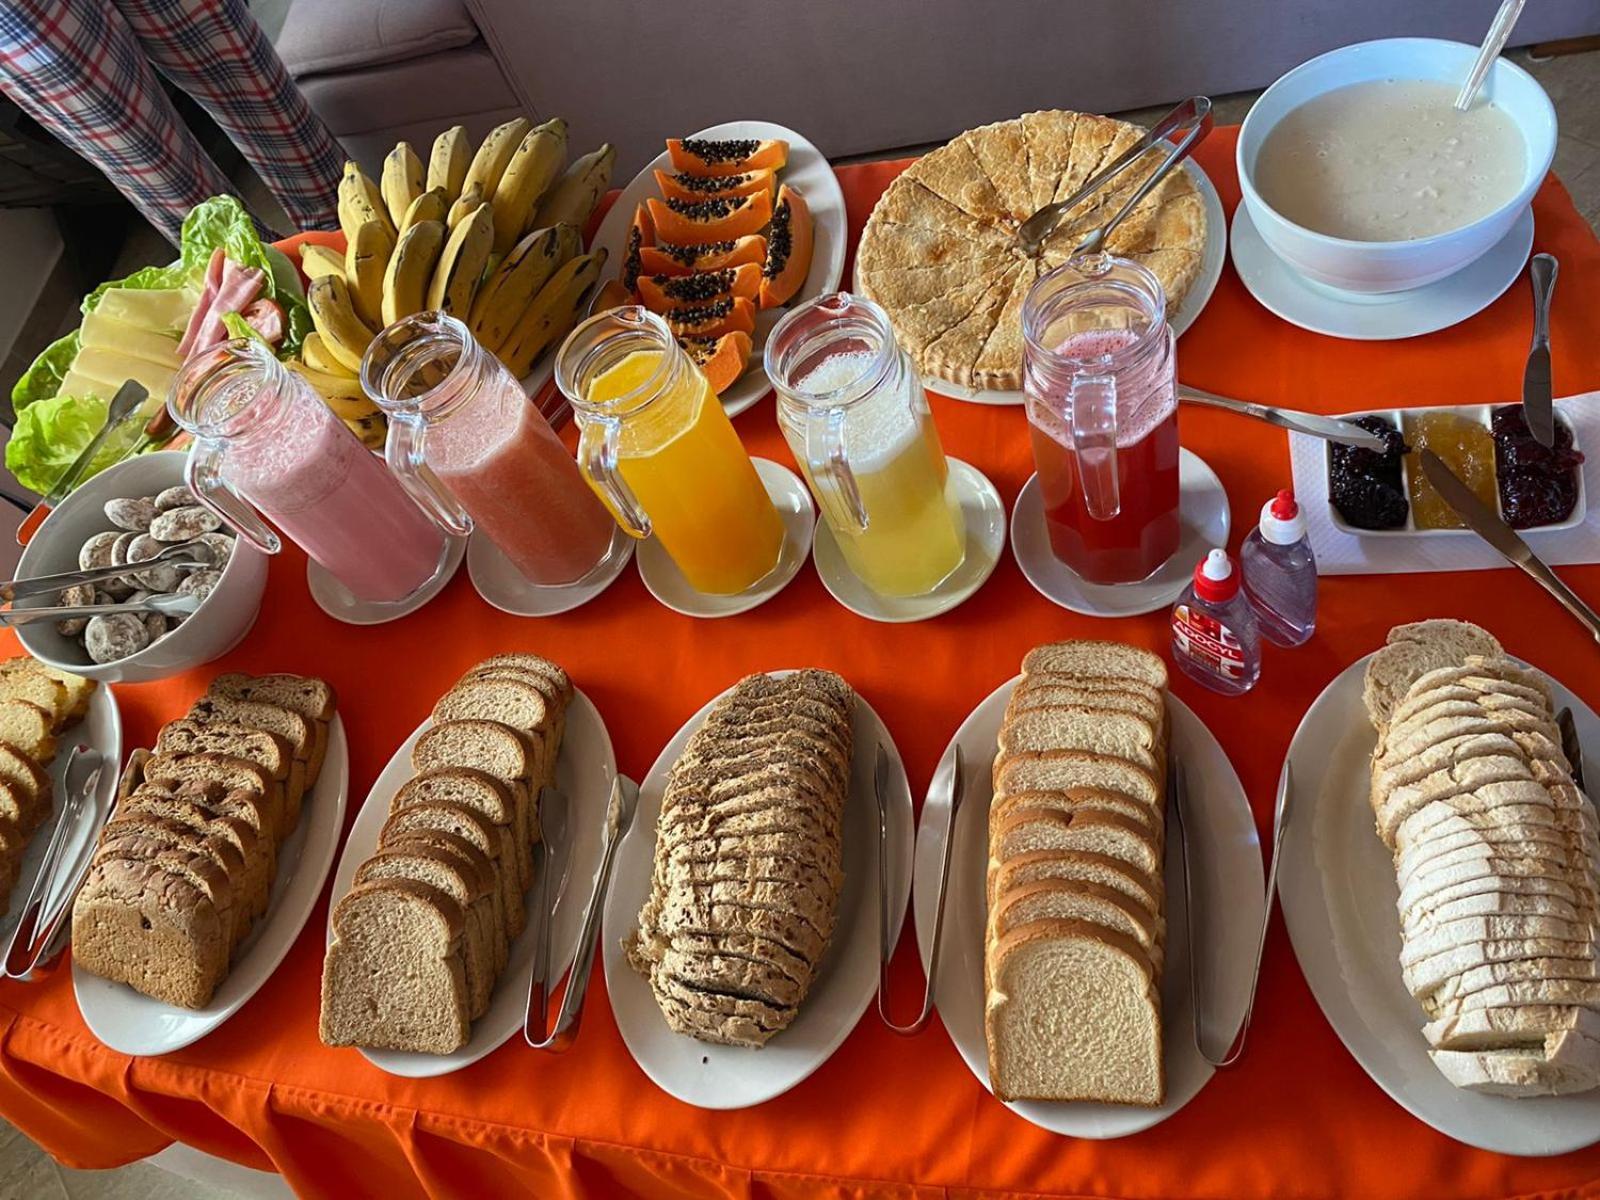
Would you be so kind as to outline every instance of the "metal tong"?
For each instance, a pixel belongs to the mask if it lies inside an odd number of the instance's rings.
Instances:
[[[128,380],[122,384],[109,403],[106,421],[68,468],[59,476],[48,492],[20,523],[15,534],[18,545],[27,546],[52,511],[78,484],[108,438],[134,417],[148,398],[148,391],[134,380]]]
[[[1218,409],[1254,418],[1285,429],[1323,439],[1381,452],[1388,446],[1383,439],[1352,421],[1229,398],[1179,384],[1176,389],[1180,401]]]
[[[890,933],[892,899],[889,880],[888,813],[889,756],[880,744],[878,750],[875,777],[875,791],[879,816],[880,972],[877,1005],[880,1017],[892,1032],[905,1036],[917,1035],[926,1027],[933,1011],[941,950],[949,877],[957,831],[957,822],[965,788],[962,750],[958,742],[955,747],[949,790],[949,817],[942,852],[933,931],[923,1000],[917,1019],[906,1025],[896,1024],[889,1015],[889,965],[894,948]]]
[[[1098,172],[1068,199],[1045,206],[1018,227],[1017,240],[1024,253],[1037,256],[1046,240],[1070,211],[1159,142],[1179,133],[1183,135],[1162,163],[1108,222],[1088,235],[1074,250],[1079,254],[1098,253],[1111,232],[1146,195],[1207,136],[1213,127],[1212,106],[1209,98],[1198,95],[1177,105],[1137,142],[1105,168]]]
[[[530,1011],[524,1022],[524,1038],[534,1049],[565,1050],[576,1036],[584,999],[590,982],[601,924],[601,918],[619,845],[631,824],[637,807],[639,792],[638,785],[619,775],[614,778],[606,815],[606,842],[601,863],[580,933],[576,955],[553,1029],[533,1028],[531,1011],[534,998],[530,993]]]
[[[541,842],[535,847],[536,865],[539,881],[539,901],[537,947],[534,970],[531,979],[525,1028],[535,1029],[542,1038],[547,1028],[553,913],[564,891],[571,867],[570,847],[566,843],[567,817],[567,798],[558,788],[542,788],[540,799]],[[554,856],[559,852],[561,857],[560,878],[555,878]]]
[[[169,617],[188,617],[198,610],[203,598],[190,594],[151,595],[141,600],[104,605],[66,606],[0,610],[0,627],[11,627],[44,620],[53,621],[80,617],[89,618],[110,614],[155,612]]]
[[[194,551],[188,543],[167,546],[153,557],[137,562],[34,577],[29,579],[0,582],[0,602],[10,603],[38,595],[59,593],[71,587],[125,577],[161,564],[183,569],[211,567],[211,561],[194,558]]]
[[[66,765],[64,802],[38,873],[30,889],[0,966],[6,978],[28,980],[42,963],[54,955],[52,947],[92,861],[93,835],[85,846],[73,874],[54,907],[49,907],[49,898],[58,891],[57,884],[70,831],[78,828],[86,805],[92,805],[104,767],[104,758],[98,751],[81,744],[74,747]],[[104,819],[108,822],[117,804],[114,793]]]
[[[1186,934],[1188,947],[1194,1043],[1202,1058],[1213,1067],[1220,1069],[1234,1065],[1242,1055],[1253,1012],[1262,964],[1265,940],[1276,894],[1276,882],[1292,787],[1292,774],[1289,762],[1285,762],[1275,807],[1273,845],[1266,882],[1264,908],[1245,1013],[1239,1028],[1229,1047],[1221,1057],[1213,1056],[1203,1045],[1202,1030],[1201,949],[1195,942],[1195,898],[1190,867],[1190,847],[1184,815],[1186,796],[1182,764],[1174,759],[1170,762],[1168,778],[1168,801],[1178,825],[1182,855]]]

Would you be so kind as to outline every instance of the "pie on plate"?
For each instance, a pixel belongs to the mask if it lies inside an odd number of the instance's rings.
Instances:
[[[1159,144],[1067,214],[1036,257],[1025,256],[1015,240],[1019,225],[1046,204],[1064,200],[1144,135],[1140,128],[1111,118],[1049,110],[970,130],[915,163],[885,190],[867,223],[857,252],[857,289],[887,310],[900,342],[925,374],[969,387],[1016,391],[1022,384],[1021,306],[1035,280],[1068,261],[1083,238],[1111,218],[1166,156],[1167,148]],[[1203,202],[1187,171],[1172,171],[1107,238],[1106,251],[1139,262],[1153,272],[1166,292],[1169,312],[1176,309],[1199,272],[1208,227]]]

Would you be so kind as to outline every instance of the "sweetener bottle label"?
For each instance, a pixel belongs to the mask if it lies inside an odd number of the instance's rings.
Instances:
[[[1208,614],[1187,604],[1178,604],[1173,610],[1171,620],[1175,651],[1186,656],[1205,669],[1223,678],[1234,680],[1242,679],[1245,674],[1245,657],[1240,642],[1229,627]]]

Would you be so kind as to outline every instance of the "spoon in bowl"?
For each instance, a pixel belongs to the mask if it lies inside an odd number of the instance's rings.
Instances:
[[[1504,0],[1485,37],[1471,71],[1454,100],[1453,107],[1463,113],[1469,109],[1493,63],[1502,52],[1523,9],[1526,0]]]

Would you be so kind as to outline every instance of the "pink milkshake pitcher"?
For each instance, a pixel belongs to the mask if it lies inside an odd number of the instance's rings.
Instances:
[[[421,589],[445,569],[449,546],[444,531],[412,502],[386,468],[334,414],[306,379],[282,365],[263,343],[240,338],[191,358],[176,379],[167,403],[174,420],[195,438],[184,476],[195,497],[266,554],[280,553],[282,542],[265,517],[362,601],[397,604]]]

